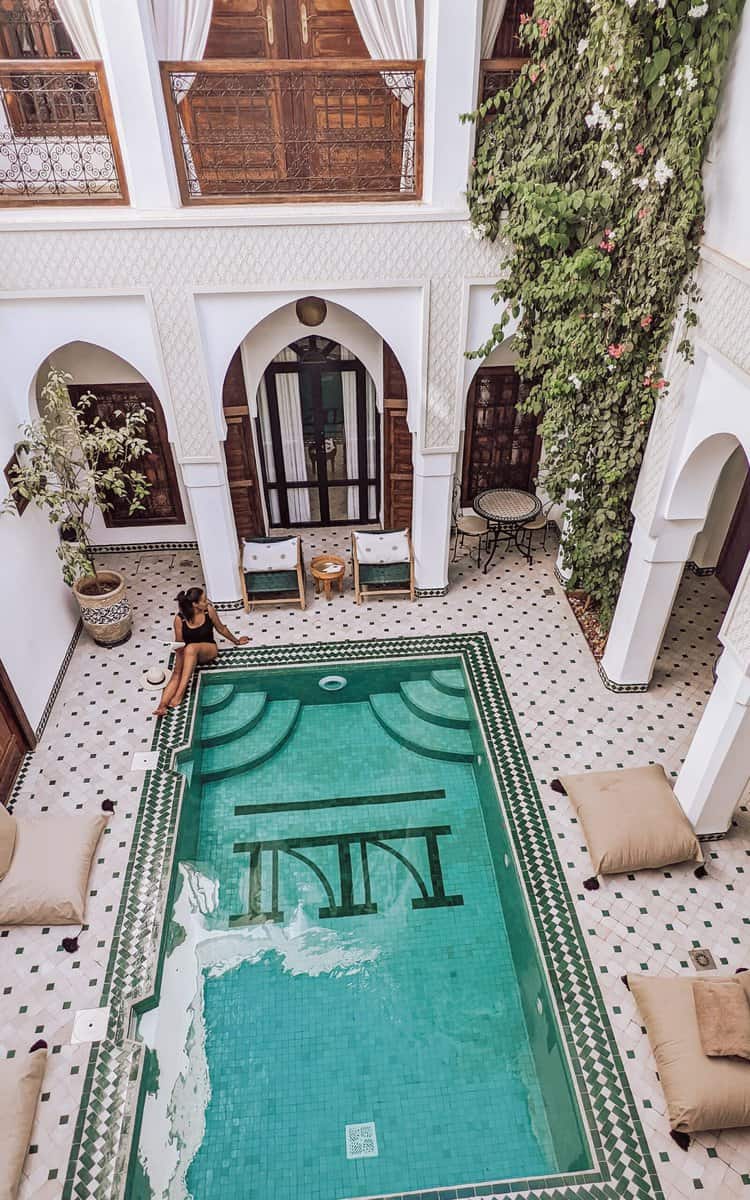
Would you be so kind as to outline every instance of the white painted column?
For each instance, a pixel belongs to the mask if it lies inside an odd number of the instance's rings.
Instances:
[[[645,688],[650,681],[686,562],[695,537],[702,525],[701,521],[671,522],[660,538],[649,537],[637,521],[631,536],[631,548],[621,589],[601,666],[611,683]]]
[[[424,199],[438,206],[465,209],[466,203],[464,196],[476,131],[474,125],[460,123],[458,114],[473,111],[477,104],[478,78],[483,0],[435,0],[424,5],[425,112],[424,155]]]
[[[239,550],[227,479],[223,463],[188,463],[181,463],[182,476],[188,494],[207,592],[213,602],[237,601],[240,597],[238,566]]]
[[[172,208],[179,204],[179,196],[154,40],[153,22],[147,0],[91,0],[92,9],[125,165],[130,202],[133,207],[148,210]]]
[[[697,833],[701,835],[723,834],[728,830],[735,810],[750,779],[750,663],[741,663],[730,646],[726,646],[718,663],[716,682],[675,785],[675,793]]]
[[[446,590],[448,583],[448,563],[450,540],[452,493],[455,467],[455,455],[451,453],[425,454],[415,452],[412,524],[412,536],[415,558],[415,580],[417,590]]]

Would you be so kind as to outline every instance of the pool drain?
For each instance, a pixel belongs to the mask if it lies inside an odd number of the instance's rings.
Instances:
[[[346,1125],[345,1130],[347,1159],[356,1159],[374,1157],[378,1156],[378,1148],[376,1130],[374,1121],[365,1123]]]
[[[338,675],[330,675],[321,678],[318,682],[318,686],[322,689],[328,691],[336,691],[340,690],[346,686],[347,682],[345,677]]]

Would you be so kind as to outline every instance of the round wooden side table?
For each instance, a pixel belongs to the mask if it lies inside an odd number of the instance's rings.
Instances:
[[[311,558],[310,567],[315,583],[315,592],[319,595],[322,584],[326,599],[330,603],[333,583],[338,583],[339,594],[343,595],[344,578],[346,567],[345,559],[333,554],[322,554]]]

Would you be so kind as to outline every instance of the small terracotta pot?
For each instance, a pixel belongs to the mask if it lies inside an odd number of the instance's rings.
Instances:
[[[94,582],[95,577],[91,575],[81,577],[72,587],[79,605],[84,627],[96,643],[105,646],[116,646],[128,640],[132,630],[132,611],[125,594],[125,582],[123,577],[115,571],[100,571],[97,578],[100,584],[107,584],[108,590],[99,595],[87,594],[85,588]]]

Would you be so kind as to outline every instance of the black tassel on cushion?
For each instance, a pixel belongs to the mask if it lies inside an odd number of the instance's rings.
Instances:
[[[627,975],[623,975],[622,977],[621,975],[621,982],[624,984],[628,991],[630,991],[630,986],[628,981],[628,977]]]
[[[594,891],[600,889],[600,883],[596,876],[593,876],[583,881],[583,886],[586,891]]]
[[[556,778],[550,784],[551,789],[556,792],[563,795],[567,795],[566,790],[560,779]]]
[[[79,940],[78,935],[74,937],[66,937],[62,939],[62,948],[68,953],[74,953],[78,951],[79,947]]]
[[[689,1149],[691,1139],[689,1134],[681,1131],[671,1130],[669,1135],[672,1139],[681,1150],[686,1151]]]
[[[115,810],[113,801],[108,799],[108,800],[103,801],[101,807],[103,811],[109,813],[113,813]]]
[[[48,1043],[43,1039],[38,1039],[30,1048],[29,1053],[33,1053],[38,1050],[48,1048]]]
[[[694,871],[694,876],[699,879],[705,878],[708,873],[705,865],[701,863]]]
[[[744,967],[740,967],[735,970],[735,974],[744,973],[748,971],[748,968]]]

